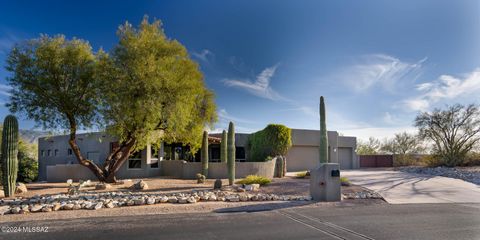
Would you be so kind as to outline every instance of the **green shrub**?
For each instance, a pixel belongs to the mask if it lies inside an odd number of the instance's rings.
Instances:
[[[305,178],[307,175],[307,171],[302,171],[304,172],[299,172],[296,174],[296,178]]]
[[[291,129],[283,125],[277,124],[269,124],[266,128],[260,131],[254,133],[249,136],[248,141],[249,156],[248,157],[249,161],[264,161],[269,156],[285,155],[292,144],[291,141]]]
[[[243,179],[236,182],[238,184],[256,184],[265,185],[271,183],[271,179],[265,177],[254,175],[248,175]]]
[[[23,182],[29,183],[30,182],[36,181],[38,177],[38,161],[35,161],[37,160],[31,158],[25,157],[26,158],[19,159],[19,168],[17,177],[18,181]]]
[[[340,177],[340,181],[342,186],[350,186],[351,184],[349,180],[347,179],[349,178],[344,177]]]

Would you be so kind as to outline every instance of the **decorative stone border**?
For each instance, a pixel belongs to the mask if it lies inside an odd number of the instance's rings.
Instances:
[[[215,202],[216,201],[228,202],[263,201],[311,201],[311,196],[292,196],[257,193],[236,193],[227,191],[215,190],[208,190],[206,191],[194,191],[187,193],[175,193],[167,194],[153,193],[149,194],[145,193],[129,192],[83,192],[73,195],[61,194],[46,196],[36,196],[29,198],[5,199],[0,200],[0,215],[9,214],[24,214],[32,212],[47,212],[63,210],[97,210],[103,208],[112,208],[132,206],[161,204],[165,203],[182,204],[191,204],[203,201]]]

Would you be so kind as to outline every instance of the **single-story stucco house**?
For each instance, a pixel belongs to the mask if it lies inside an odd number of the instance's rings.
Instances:
[[[191,154],[188,147],[181,144],[162,144],[157,148],[150,146],[143,150],[133,154],[117,173],[118,179],[133,178],[140,178],[158,176],[172,176],[182,178],[191,178],[201,170],[199,150],[195,155]],[[39,138],[39,180],[56,182],[68,179],[95,179],[92,173],[86,168],[78,164],[77,160],[68,143],[69,135],[60,135]],[[319,130],[292,129],[291,133],[292,139],[292,146],[286,155],[288,171],[301,171],[314,168],[318,165],[319,151]],[[329,151],[329,161],[340,164],[341,169],[359,168],[358,158],[355,152],[356,146],[356,137],[341,136],[335,131],[328,131]],[[77,142],[84,156],[97,163],[102,163],[107,156],[117,143],[116,139],[103,132],[77,134]],[[235,137],[237,166],[236,171],[238,177],[250,174],[261,174],[272,177],[274,163],[249,162],[247,145],[249,134],[241,133],[236,133]],[[226,173],[226,167],[224,163],[220,163],[220,134],[209,134],[209,172],[209,177],[223,178]]]

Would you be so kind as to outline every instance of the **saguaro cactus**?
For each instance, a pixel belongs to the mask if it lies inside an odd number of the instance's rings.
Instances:
[[[233,185],[233,184],[235,180],[235,133],[233,121],[229,123],[228,134],[227,147],[228,151],[227,156],[228,173],[229,179],[229,185]]]
[[[320,163],[327,163],[328,161],[328,139],[326,125],[325,104],[323,96],[321,96],[320,99],[320,138],[319,153],[319,157]]]
[[[201,154],[202,170],[202,176],[203,174],[206,178],[208,174],[208,159],[209,161],[208,152],[208,135],[207,131],[204,131],[203,134],[201,150]]]
[[[227,163],[227,132],[224,130],[223,129],[222,135],[220,149],[220,156],[221,162]]]
[[[3,183],[5,196],[8,197],[13,196],[15,192],[17,175],[18,169],[18,162],[17,158],[18,150],[18,122],[15,116],[9,115],[4,119],[2,138],[2,142],[1,151],[2,155]]]

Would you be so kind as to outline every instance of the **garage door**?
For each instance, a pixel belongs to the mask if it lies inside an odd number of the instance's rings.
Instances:
[[[302,171],[312,169],[317,167],[318,163],[319,154],[318,147],[306,146],[292,146],[288,151],[286,156],[287,160],[287,171]]]
[[[338,158],[340,165],[340,169],[352,169],[352,148],[338,148]]]

